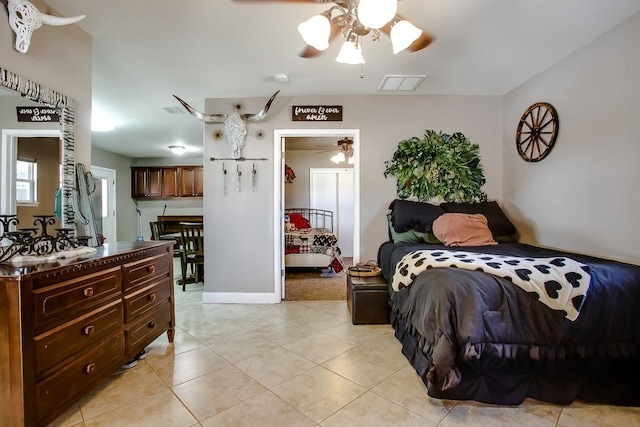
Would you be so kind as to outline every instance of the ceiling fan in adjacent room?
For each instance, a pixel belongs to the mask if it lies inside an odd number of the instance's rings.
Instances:
[[[315,57],[328,48],[330,43],[341,33],[345,40],[336,59],[337,62],[351,64],[363,64],[365,60],[362,54],[361,38],[370,34],[373,40],[378,41],[382,32],[390,37],[394,54],[404,50],[415,52],[425,48],[435,40],[434,36],[414,25],[397,13],[397,0],[237,0],[233,0],[237,3],[268,2],[276,1],[284,2],[333,4],[326,11],[312,17],[298,26],[298,31],[307,45],[298,55],[304,58],[311,58]]]
[[[353,139],[346,137],[341,140],[337,141],[336,146],[333,148],[320,151],[317,153],[332,152],[337,152],[330,160],[336,164],[344,162],[345,160],[348,161],[348,164],[353,164],[354,162]],[[327,148],[326,145],[322,147]]]

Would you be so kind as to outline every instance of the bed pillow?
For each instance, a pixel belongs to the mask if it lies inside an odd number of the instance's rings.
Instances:
[[[389,239],[394,243],[426,243],[437,244],[441,242],[436,238],[432,232],[420,232],[415,230],[411,230],[404,232],[400,233],[395,230],[392,223],[390,213],[387,217],[388,221]]]
[[[504,241],[505,236],[510,236],[516,233],[516,229],[504,213],[496,201],[487,201],[489,202],[469,203],[464,203],[446,202],[439,205],[448,213],[457,213],[480,214],[484,215],[488,222],[488,226],[492,233],[495,239],[499,238]]]
[[[428,232],[432,231],[432,224],[434,220],[445,212],[441,207],[428,203],[396,199],[390,205],[392,224],[396,232],[406,232],[412,230],[420,232]]]
[[[300,213],[289,213],[289,221],[298,229],[311,228],[309,221]]]
[[[433,233],[439,240],[447,246],[475,246],[496,245],[497,243],[493,238],[490,230],[488,226],[487,218],[481,214],[447,213],[437,218],[433,223]]]

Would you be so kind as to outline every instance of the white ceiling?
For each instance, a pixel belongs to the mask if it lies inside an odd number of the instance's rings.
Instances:
[[[165,157],[170,155],[167,146],[182,143],[190,149],[187,155],[202,155],[202,122],[187,114],[170,114],[162,108],[180,106],[170,95],[176,94],[202,112],[205,98],[267,97],[281,89],[280,96],[375,94],[383,77],[388,74],[427,74],[427,78],[414,94],[481,95],[503,95],[639,11],[640,0],[406,0],[399,2],[398,13],[437,37],[433,44],[420,52],[392,54],[390,42],[384,35],[377,43],[368,38],[363,41],[365,78],[360,78],[360,67],[341,64],[334,62],[340,44],[337,40],[320,58],[302,59],[296,55],[305,46],[297,32],[298,23],[327,9],[328,5],[289,1],[262,1],[237,3],[231,0],[137,0],[45,0],[63,16],[88,15],[77,25],[93,36],[93,108],[111,115],[120,123],[114,132],[92,134],[93,146],[132,157]],[[291,79],[287,84],[277,83],[272,76],[277,73],[287,73]]]

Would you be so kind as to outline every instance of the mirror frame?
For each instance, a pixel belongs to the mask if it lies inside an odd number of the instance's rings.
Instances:
[[[0,66],[0,86],[16,91],[28,99],[56,108],[60,109],[61,140],[62,182],[62,227],[75,228],[75,217],[72,200],[75,183],[75,132],[76,100],[5,69]]]

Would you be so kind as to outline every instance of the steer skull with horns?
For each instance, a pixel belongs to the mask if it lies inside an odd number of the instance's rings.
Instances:
[[[227,114],[206,114],[199,112],[192,107],[180,98],[175,95],[173,95],[186,109],[190,113],[197,118],[208,123],[224,123],[224,128],[227,135],[228,142],[232,149],[232,158],[241,158],[241,151],[245,145],[245,137],[247,133],[246,126],[246,121],[260,121],[265,117],[272,103],[279,91],[277,91],[270,98],[263,109],[258,114],[242,114],[237,110]]]
[[[59,26],[72,24],[84,19],[86,15],[65,18],[50,15],[40,12],[31,2],[24,0],[8,0],[7,6],[9,14],[9,19],[10,25],[16,36],[15,49],[22,53],[26,53],[30,45],[32,35],[35,30],[41,27],[42,23],[53,26]]]

